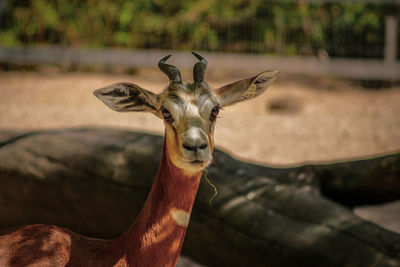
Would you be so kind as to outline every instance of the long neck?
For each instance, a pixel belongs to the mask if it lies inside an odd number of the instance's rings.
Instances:
[[[152,187],[147,199],[140,213],[128,231],[121,238],[126,249],[126,253],[127,261],[134,264],[134,266],[175,266],[181,250],[186,231],[202,172],[201,171],[191,176],[186,174],[180,169],[174,166],[170,160],[164,143],[160,166]]]

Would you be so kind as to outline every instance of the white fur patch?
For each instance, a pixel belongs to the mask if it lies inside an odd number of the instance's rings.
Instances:
[[[182,227],[187,227],[189,223],[190,218],[190,214],[187,212],[181,209],[172,209],[171,211],[171,215],[173,219],[177,224],[178,225]]]

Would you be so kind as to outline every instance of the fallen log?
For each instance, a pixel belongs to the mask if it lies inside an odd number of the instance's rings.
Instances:
[[[204,179],[201,183],[184,246],[183,253],[210,266],[400,266],[400,235],[386,230],[354,215],[349,207],[360,204],[375,203],[400,198],[400,153],[372,159],[321,165],[310,164],[291,168],[271,168],[236,160],[218,149],[214,155],[216,160],[206,175],[218,189],[218,195],[210,205],[209,201],[214,192]],[[113,238],[125,231],[139,211],[147,195],[160,160],[162,137],[146,134],[113,129],[102,129],[89,128],[40,132],[0,131],[0,228],[37,223],[56,224],[89,236]]]

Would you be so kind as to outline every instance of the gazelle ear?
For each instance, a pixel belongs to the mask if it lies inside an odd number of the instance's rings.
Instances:
[[[258,96],[262,94],[273,81],[278,77],[279,71],[275,70],[273,71],[269,71],[263,72],[253,77],[235,82],[222,87],[218,89],[214,90],[214,92],[221,106],[226,106],[231,105],[235,103],[247,100]]]
[[[125,82],[120,83],[116,83],[106,87],[98,89],[94,91],[94,95],[104,102],[107,106],[116,111],[122,112],[137,111],[149,111],[157,115],[158,115],[159,104],[158,103],[158,95],[157,95],[134,84]]]

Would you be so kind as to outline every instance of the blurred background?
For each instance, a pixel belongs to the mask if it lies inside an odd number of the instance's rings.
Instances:
[[[197,1],[183,0],[139,0],[135,1],[119,0],[80,1],[62,0],[0,0],[0,129],[46,129],[91,126],[109,126],[163,134],[164,125],[150,114],[123,114],[110,111],[91,94],[94,89],[116,82],[129,81],[159,93],[169,81],[156,67],[158,59],[172,53],[171,63],[181,69],[185,81],[192,81],[191,71],[196,59],[188,52],[196,51],[209,60],[206,79],[212,87],[217,87],[271,69],[280,69],[281,76],[262,97],[228,108],[222,112],[215,135],[217,145],[239,158],[264,164],[289,165],[307,162],[335,161],[372,156],[400,150],[400,31],[399,27],[400,1],[390,0],[317,1],[203,0]],[[396,202],[377,207],[357,208],[355,213],[400,233],[400,204]]]
[[[288,72],[311,74],[332,74],[336,76],[366,80],[370,81],[367,85],[378,87],[383,85],[379,82],[374,85],[371,81],[398,81],[400,71],[397,61],[399,57],[399,30],[398,25],[399,1],[393,0],[376,1],[370,0],[347,1],[331,0],[274,1],[242,0],[214,1],[210,0],[194,1],[144,1],[109,0],[91,1],[38,0],[26,1],[0,0],[0,41],[3,48],[1,60],[7,62],[16,62],[18,58],[23,63],[47,63],[83,65],[89,66],[102,65],[116,65],[134,68],[152,67],[159,54],[154,54],[152,50],[204,51],[224,53],[236,53],[226,60],[212,64],[214,68],[228,67],[236,70],[274,66]],[[266,63],[266,55],[278,56]],[[248,57],[237,57],[237,53],[246,54]],[[242,59],[246,59],[246,64],[242,64]],[[133,48],[137,53],[130,53]],[[185,68],[191,64],[184,64]]]

